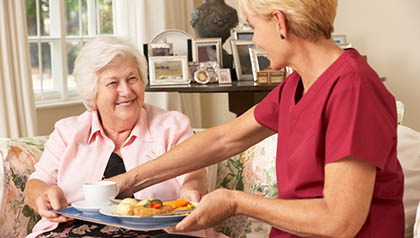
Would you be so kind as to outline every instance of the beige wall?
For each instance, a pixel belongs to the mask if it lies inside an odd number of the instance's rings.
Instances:
[[[63,118],[80,114],[86,110],[84,106],[80,103],[81,104],[76,104],[64,106],[57,107],[39,108],[36,111],[37,115],[38,131],[38,135],[49,135],[53,131],[55,122]]]
[[[406,110],[403,124],[420,131],[420,109],[419,105],[420,97],[419,91],[420,87],[420,51],[417,47],[417,43],[420,42],[420,29],[418,25],[420,18],[418,11],[420,7],[420,0],[407,0],[403,2],[396,0],[372,0],[368,1],[362,0],[341,0],[339,3],[335,27],[335,34],[346,34],[348,39],[361,53],[368,56],[368,61],[380,76],[387,78],[386,85],[399,101],[404,102]],[[217,93],[215,94],[201,94],[201,101],[203,118],[202,127],[210,127],[232,119],[236,116],[228,111],[227,93]],[[48,134],[52,131],[55,120],[69,116],[80,114],[84,109],[83,105],[60,108],[42,109],[37,110],[38,127],[40,135]],[[226,0],[227,4],[237,8],[237,0]],[[195,5],[201,1],[195,0]]]

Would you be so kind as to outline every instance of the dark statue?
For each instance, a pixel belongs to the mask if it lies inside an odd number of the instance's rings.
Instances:
[[[238,18],[236,10],[225,3],[224,0],[203,0],[203,4],[192,12],[190,22],[196,32],[200,38],[206,38],[221,37],[223,44],[230,36],[230,30],[235,27],[238,23]]]
[[[238,18],[236,10],[225,3],[224,0],[203,0],[203,4],[193,11],[190,18],[190,23],[200,38],[222,38],[222,45],[231,35],[231,29],[235,27],[238,23]],[[233,57],[223,50],[223,68],[231,68],[231,73],[234,72],[232,65]],[[232,74],[232,79],[235,80],[235,74]]]

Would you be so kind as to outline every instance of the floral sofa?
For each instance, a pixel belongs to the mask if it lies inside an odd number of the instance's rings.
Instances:
[[[48,137],[32,137],[13,139],[0,137],[0,237],[5,238],[12,238],[25,237],[35,224],[41,218],[33,210],[24,204],[24,197],[23,192],[28,176],[34,171],[34,165],[39,159],[43,150],[43,146]],[[276,179],[274,167],[276,144],[276,134],[255,145],[244,152],[214,166],[208,168],[210,190],[221,187],[245,191],[250,193],[268,197],[277,197]],[[267,237],[271,227],[267,224],[244,216],[237,216],[217,225],[214,229],[231,237]],[[260,158],[257,164],[254,159],[258,157]]]
[[[31,209],[23,203],[23,192],[26,180],[33,169],[43,150],[43,145],[48,137],[33,137],[16,139],[0,138],[0,238],[12,238],[23,237],[29,232],[40,217]],[[265,197],[276,197],[278,193],[276,185],[275,166],[276,136],[275,134],[245,151],[218,164],[208,168],[210,190],[220,187],[239,190]],[[420,206],[418,206],[420,199],[420,133],[409,128],[401,125],[398,128],[398,155],[405,174],[405,189],[404,198],[406,221],[406,238],[411,237],[420,238]],[[243,216],[236,216],[225,221],[213,228],[231,237],[250,238],[268,237],[271,226],[263,222]]]

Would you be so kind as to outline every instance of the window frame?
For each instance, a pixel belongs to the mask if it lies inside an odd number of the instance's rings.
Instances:
[[[88,31],[86,36],[83,32],[82,19],[82,0],[78,0],[79,35],[66,35],[65,1],[49,0],[50,36],[42,36],[40,26],[40,0],[34,0],[36,7],[36,24],[37,34],[28,36],[29,44],[33,43],[37,44],[39,75],[41,82],[41,86],[40,90],[33,89],[36,108],[40,108],[77,103],[81,102],[76,88],[68,88],[68,81],[69,77],[67,67],[67,43],[72,42],[78,42],[80,44],[99,35],[115,35],[116,29],[116,16],[115,12],[117,0],[112,0],[113,34],[101,34],[100,9],[100,0],[86,0],[87,26]],[[54,85],[54,89],[43,89],[43,71],[42,50],[41,45],[49,42],[51,55],[51,75]]]

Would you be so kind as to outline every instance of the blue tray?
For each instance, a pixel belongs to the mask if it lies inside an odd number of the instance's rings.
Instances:
[[[157,230],[171,226],[175,225],[180,221],[168,223],[150,224],[137,224],[127,223],[117,218],[104,215],[97,213],[83,213],[71,206],[63,208],[58,211],[53,211],[64,216],[76,219],[81,220],[87,221],[100,224],[107,225],[124,228],[126,229],[144,231]]]

